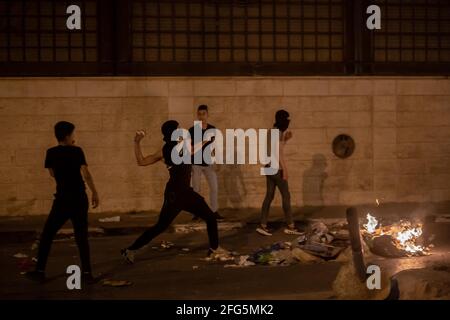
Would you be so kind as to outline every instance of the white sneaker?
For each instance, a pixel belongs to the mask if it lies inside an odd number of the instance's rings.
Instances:
[[[260,226],[256,229],[256,232],[262,235],[267,236],[272,236],[272,232],[271,234],[269,231],[266,227]]]
[[[300,231],[295,228],[285,228],[284,231],[285,234],[292,235],[303,235],[306,233]]]
[[[133,250],[126,249],[122,249],[121,252],[121,254],[125,261],[126,262],[129,264],[133,264],[135,259],[135,251]]]

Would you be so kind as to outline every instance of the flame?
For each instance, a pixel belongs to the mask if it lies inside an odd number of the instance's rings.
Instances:
[[[372,234],[373,233],[376,231],[376,228],[378,224],[378,222],[376,218],[370,215],[370,213],[368,213],[367,216],[367,224],[365,224],[363,225],[367,231],[367,232]]]
[[[379,224],[378,220],[369,213],[367,215],[367,223],[363,225],[368,234],[372,237],[376,237],[382,235],[388,235],[392,237],[397,247],[398,248],[407,252],[411,254],[425,254],[427,249],[427,248],[415,243],[422,234],[422,225],[420,224],[412,225],[411,222],[403,220],[392,225],[376,228]]]
[[[394,235],[399,244],[400,248],[410,253],[415,253],[424,251],[424,246],[416,245],[416,241],[422,234],[422,228],[420,224],[416,227],[412,227],[410,223],[405,223],[403,226],[404,230],[398,232]]]

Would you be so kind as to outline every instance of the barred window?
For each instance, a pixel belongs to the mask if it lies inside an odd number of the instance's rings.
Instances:
[[[250,1],[190,1],[138,0],[133,2],[132,11],[132,60],[136,62],[253,62],[271,62],[275,63],[298,62],[342,62],[344,58],[344,24],[345,11],[344,0],[288,1],[272,0]]]
[[[373,33],[373,60],[376,62],[425,62],[429,63],[446,62],[450,62],[450,1],[446,0],[416,0],[412,1],[392,0],[379,0],[374,2],[382,8],[382,29]]]
[[[152,76],[277,75],[320,75],[389,74],[393,75],[412,74],[450,75],[450,1],[444,0],[211,0],[0,0],[0,76],[144,75]],[[380,5],[382,30],[368,30],[365,21],[368,17],[365,9],[372,4]],[[66,26],[68,5],[77,4],[81,9],[82,30],[68,30]]]
[[[98,41],[97,28],[97,1],[93,0],[71,1],[47,0],[32,1],[22,0],[0,0],[0,62],[95,62],[98,58],[97,53]],[[67,18],[66,9],[71,4],[77,4],[82,9],[82,30],[67,31],[66,22]]]

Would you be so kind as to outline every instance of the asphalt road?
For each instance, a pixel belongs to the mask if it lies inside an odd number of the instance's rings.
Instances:
[[[110,287],[99,284],[84,287],[80,290],[68,290],[66,286],[66,269],[68,265],[79,264],[78,253],[73,239],[54,242],[48,265],[47,276],[50,280],[43,284],[37,284],[29,281],[20,274],[26,266],[21,265],[22,260],[12,256],[19,252],[32,256],[36,253],[30,250],[30,244],[14,244],[2,247],[0,263],[1,272],[0,281],[0,294],[3,299],[301,299],[328,298],[332,296],[331,285],[340,266],[339,262],[330,262],[312,265],[270,266],[256,266],[244,268],[224,268],[225,263],[205,261],[207,243],[206,232],[196,232],[187,234],[164,233],[138,255],[134,265],[126,265],[119,254],[120,249],[132,242],[137,235],[94,238],[90,240],[92,258],[94,273],[117,280],[128,280],[134,284],[127,287]],[[261,237],[252,230],[241,230],[224,232],[221,237],[223,247],[244,254],[252,252],[258,247],[278,241],[292,241],[296,237],[278,233],[270,238]],[[152,245],[157,247],[162,240],[171,241],[176,245],[169,249],[152,249]],[[182,248],[189,248],[187,252]]]

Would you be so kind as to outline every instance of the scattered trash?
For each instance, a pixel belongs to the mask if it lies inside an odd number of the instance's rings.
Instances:
[[[253,266],[256,264],[248,259],[251,257],[248,255],[243,255],[236,259],[235,264],[228,264],[223,267],[228,268],[241,268],[246,267]]]
[[[312,224],[310,228],[311,229],[313,233],[318,234],[323,234],[328,233],[328,227],[322,222],[318,221],[313,223]]]
[[[321,257],[327,259],[331,259],[336,258],[339,254],[344,248],[340,247],[336,247],[328,245],[326,245],[322,243],[309,243],[311,244],[307,244],[299,246],[299,248],[313,255]]]
[[[307,241],[307,237],[306,234],[302,234],[304,235],[300,235],[296,240],[298,244],[302,244],[306,242]]]
[[[112,217],[104,218],[99,219],[99,222],[120,222],[120,216],[116,216]]]
[[[322,222],[314,222],[311,226],[310,228],[311,232],[309,239],[311,242],[322,243],[326,243],[328,244],[332,242],[334,238],[332,234],[329,233],[329,230],[327,226]]]
[[[23,258],[27,258],[28,256],[28,255],[21,253],[17,253],[12,257],[20,259]]]
[[[174,246],[174,242],[173,244],[172,242],[163,240],[162,242],[161,240],[160,247],[164,249],[169,249]]]
[[[294,248],[292,251],[292,256],[300,262],[303,263],[310,263],[322,261],[317,257],[299,248]]]
[[[209,261],[221,261],[219,262],[233,261],[235,260],[235,256],[234,258],[233,253],[222,248],[218,248],[209,256],[204,260]]]
[[[102,283],[103,286],[120,287],[129,286],[133,284],[131,281],[125,280],[121,280],[105,279]]]

